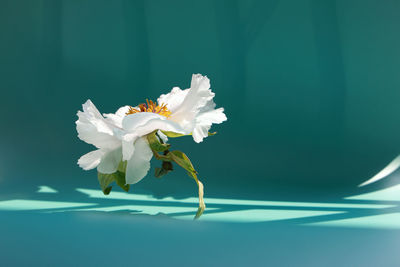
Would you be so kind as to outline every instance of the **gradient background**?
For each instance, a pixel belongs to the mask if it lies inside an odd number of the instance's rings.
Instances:
[[[78,139],[75,127],[76,113],[87,99],[91,99],[101,112],[109,113],[126,104],[135,105],[149,98],[155,100],[160,94],[169,92],[173,86],[188,88],[192,72],[209,76],[217,105],[225,108],[228,121],[212,128],[219,133],[197,145],[189,138],[170,140],[173,147],[187,153],[196,167],[205,186],[206,196],[261,199],[272,198],[322,198],[326,196],[345,196],[354,192],[366,192],[382,187],[382,182],[360,190],[357,185],[374,175],[400,153],[400,32],[400,2],[394,0],[338,1],[330,0],[208,1],[159,0],[123,1],[53,1],[2,1],[0,5],[0,112],[1,116],[0,147],[0,194],[24,196],[44,184],[57,189],[67,198],[78,187],[98,188],[95,171],[85,172],[76,165],[77,158],[93,148]],[[145,192],[157,197],[170,196],[178,197],[196,196],[195,184],[180,169],[158,181],[152,174],[157,163],[154,159],[152,169],[143,181],[132,187],[132,192]],[[399,183],[396,179],[384,183]]]

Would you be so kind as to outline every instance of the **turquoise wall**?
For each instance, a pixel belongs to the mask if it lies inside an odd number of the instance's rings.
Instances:
[[[173,141],[174,146],[185,151],[196,165],[210,191],[221,186],[227,191],[258,190],[261,194],[274,185],[291,185],[295,187],[352,188],[373,175],[400,153],[400,31],[400,1],[281,0],[269,1],[185,1],[181,0],[117,1],[69,1],[37,0],[33,1],[0,1],[0,111],[1,115],[0,152],[0,184],[27,183],[59,183],[72,186],[82,183],[97,187],[95,172],[84,172],[76,166],[76,160],[92,148],[77,138],[75,128],[76,112],[89,97],[103,113],[114,112],[120,105],[134,105],[148,98],[155,99],[175,86],[189,87],[191,73],[201,73],[210,77],[217,104],[226,108],[228,122],[213,128],[220,133],[197,146],[190,139]],[[185,173],[179,172],[169,177],[171,186],[179,183]],[[141,186],[151,189],[155,180],[150,175]]]

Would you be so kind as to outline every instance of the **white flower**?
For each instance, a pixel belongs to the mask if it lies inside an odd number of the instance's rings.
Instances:
[[[97,167],[98,171],[102,173],[109,174],[116,172],[118,165],[122,158],[121,138],[122,134],[121,126],[123,117],[129,108],[128,106],[121,108],[114,114],[105,114],[106,118],[103,117],[91,101],[87,99],[87,103],[83,104],[83,111],[77,111],[78,119],[76,122],[76,126],[79,138],[87,143],[91,144],[98,148],[98,149],[83,155],[78,161],[78,165],[85,170],[89,170]]]
[[[160,96],[155,104],[151,101],[136,107],[122,107],[114,114],[104,114],[104,119],[89,99],[83,106],[83,112],[78,112],[79,119],[77,123],[78,137],[87,143],[95,145],[98,149],[81,157],[78,162],[79,166],[86,170],[97,167],[100,173],[112,173],[116,171],[121,160],[127,161],[125,178],[127,184],[134,184],[141,180],[147,173],[150,167],[150,161],[153,155],[145,136],[157,130],[160,137],[166,141],[166,136],[160,131],[171,132],[185,135],[192,134],[194,141],[198,143],[208,136],[208,132],[213,123],[221,123],[227,119],[222,108],[215,109],[213,99],[215,95],[210,89],[210,82],[208,78],[199,74],[192,75],[191,87],[185,90],[175,87],[170,93]]]
[[[208,78],[199,74],[192,75],[191,88],[183,90],[177,87],[173,88],[171,92],[160,96],[157,101],[159,106],[151,102],[144,107],[140,107],[133,108],[133,113],[126,116],[121,123],[124,131],[122,151],[123,151],[123,160],[127,160],[126,182],[132,184],[138,182],[146,175],[152,154],[148,146],[142,146],[143,141],[137,142],[144,136],[156,130],[172,132],[183,134],[192,134],[194,141],[198,143],[208,136],[208,132],[213,123],[221,123],[227,119],[222,108],[215,109],[216,104],[212,101],[215,95],[210,89],[210,82]],[[152,112],[143,112],[145,108],[150,108]],[[138,169],[141,169],[140,176]]]

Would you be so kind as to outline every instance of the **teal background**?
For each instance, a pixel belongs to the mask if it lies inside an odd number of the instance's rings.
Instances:
[[[33,179],[27,176],[40,174],[35,179],[67,180],[72,184],[95,175],[83,173],[75,164],[80,155],[92,149],[77,139],[75,129],[76,112],[89,97],[103,113],[109,113],[126,104],[134,105],[148,98],[155,99],[175,86],[189,87],[192,72],[209,76],[219,106],[225,107],[229,121],[214,128],[219,134],[199,145],[184,141],[175,145],[189,154],[207,183],[233,188],[245,186],[263,190],[268,183],[309,187],[353,187],[377,172],[399,153],[400,69],[398,1],[314,1],[44,1],[1,1],[0,14],[1,43],[0,52],[2,134],[1,145],[3,183],[21,174],[21,182]]]
[[[400,1],[293,0],[243,1],[230,0],[172,1],[150,0],[146,1],[64,0],[7,1],[0,0],[0,115],[0,197],[5,200],[10,196],[22,198],[37,190],[38,185],[47,185],[58,190],[60,199],[68,201],[79,196],[74,190],[79,187],[98,189],[96,171],[83,172],[76,164],[78,157],[94,149],[78,139],[75,127],[76,113],[87,99],[91,99],[102,113],[114,113],[122,105],[136,105],[147,98],[155,100],[161,94],[169,92],[173,86],[188,88],[193,72],[209,76],[217,105],[224,108],[229,121],[211,128],[219,133],[197,145],[190,137],[171,140],[172,147],[186,152],[199,172],[207,197],[296,200],[346,196],[352,193],[369,192],[400,181],[398,173],[389,180],[359,189],[357,185],[373,176],[400,153],[400,32]],[[359,230],[343,232],[290,228],[281,243],[270,243],[272,261],[279,262],[286,244],[293,250],[299,249],[311,235],[309,248],[318,250],[319,234],[341,254],[352,249],[348,242],[359,236],[354,246],[387,242],[387,236]],[[211,242],[203,236],[215,234],[215,246],[224,246],[222,240],[228,240],[232,231],[238,233],[239,247],[229,246],[233,251],[251,249],[252,240],[280,240],[279,233],[260,225],[251,230],[237,226],[203,225],[199,234],[193,234],[191,226],[165,226],[164,222],[151,222],[161,236],[167,231],[201,239],[202,246],[207,247]],[[148,176],[132,188],[132,192],[148,193],[157,198],[168,196],[179,198],[196,195],[195,183],[179,169],[160,180],[153,177],[153,172],[158,163],[154,159]],[[47,237],[45,246],[51,247],[54,238],[67,239],[69,233],[86,232],[87,237],[100,242],[90,230],[91,220],[100,220],[96,233],[103,231],[110,224],[116,227],[123,227],[126,218],[99,216],[83,222],[65,215],[46,219],[66,230],[55,237]],[[15,232],[23,219],[32,221],[35,239],[43,238],[38,233],[45,231],[42,218],[5,215],[4,224]],[[142,231],[138,238],[145,240],[150,231],[145,220],[135,222]],[[375,255],[374,261],[358,258],[360,265],[377,263],[385,258]],[[305,258],[298,252],[298,259],[321,266],[320,262]],[[59,246],[67,250],[75,242],[69,241]],[[9,249],[18,250],[19,244],[15,239]],[[36,247],[29,257],[44,252]],[[179,237],[171,238],[182,249]],[[29,230],[24,229],[20,235],[29,236]],[[345,263],[331,260],[332,266]],[[321,257],[331,254],[319,250]],[[368,247],[358,255],[367,255]],[[151,240],[144,246],[151,250]],[[391,258],[394,267],[399,260]],[[334,256],[338,261],[347,259]],[[85,256],[75,251],[78,257]]]

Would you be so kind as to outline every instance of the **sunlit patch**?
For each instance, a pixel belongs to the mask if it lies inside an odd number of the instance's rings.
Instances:
[[[384,214],[367,216],[351,218],[338,220],[325,221],[306,224],[312,226],[325,226],[336,227],[359,228],[370,228],[393,229],[400,229],[400,213],[387,213],[389,214]]]
[[[128,113],[127,111],[126,114],[127,115],[143,112],[149,112],[154,113],[167,117],[169,117],[171,113],[167,108],[166,104],[162,104],[160,105],[156,103],[158,102],[154,102],[151,100],[146,99],[146,103],[139,104],[137,108],[135,107],[129,107]]]
[[[49,201],[35,200],[19,199],[16,199],[12,200],[0,201],[0,210],[21,210],[19,211],[28,210],[38,210],[53,209],[70,208],[97,205],[94,203],[87,203],[71,202]]]
[[[305,202],[283,201],[273,201],[215,198],[206,198],[207,209],[200,220],[205,221],[243,223],[278,222],[317,226],[387,228],[392,229],[400,229],[400,216],[395,201],[400,201],[400,184],[389,188],[366,194],[346,198],[340,202]],[[44,200],[15,199],[0,201],[0,211],[33,211],[49,213],[68,212],[122,212],[128,214],[152,215],[163,214],[172,219],[185,220],[192,220],[194,211],[198,200],[195,196],[181,199],[176,199],[172,197],[158,198],[145,194],[131,194],[124,192],[115,192],[111,195],[104,195],[101,190],[78,188],[76,190],[89,202],[68,202],[58,201],[61,196],[57,193],[57,201]],[[47,186],[40,186],[37,192],[44,193],[51,192],[56,193],[54,189]],[[72,196],[61,195],[67,199],[71,199]]]
[[[400,184],[396,185],[388,188],[376,191],[355,196],[353,196],[345,198],[345,199],[352,200],[365,200],[386,201],[400,201]]]
[[[399,229],[400,229],[400,213],[389,209],[388,213],[384,213],[375,215],[357,216],[335,220],[317,222],[306,224],[313,226],[321,226],[342,227],[371,228]],[[347,200],[370,201],[400,201],[400,184],[391,187],[373,192],[358,195],[344,198]],[[397,205],[393,206],[396,207]]]
[[[206,203],[209,205],[224,205],[241,207],[242,206],[276,207],[289,207],[320,208],[352,209],[377,209],[395,207],[395,205],[387,204],[376,204],[364,203],[360,204],[356,203],[331,203],[309,202],[274,201],[270,201],[231,199],[209,198],[205,198]],[[81,193],[88,195],[88,197],[93,198],[107,199],[124,200],[149,201],[158,202],[197,203],[198,199],[194,197],[192,197],[181,199],[175,199],[171,197],[161,198],[163,199],[157,199],[149,195],[137,194],[131,194],[123,192],[116,192],[112,195],[105,195],[99,190],[77,188],[76,190]]]
[[[39,186],[39,188],[37,192],[38,193],[58,193],[58,191],[48,186],[42,185],[43,186]]]

